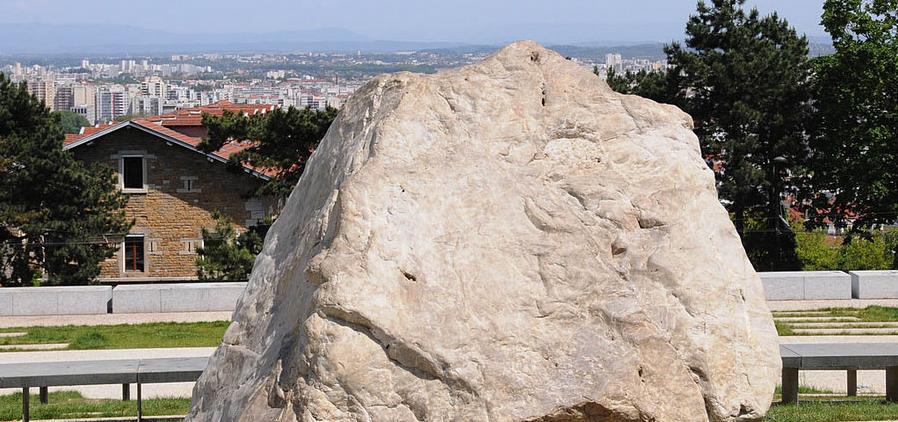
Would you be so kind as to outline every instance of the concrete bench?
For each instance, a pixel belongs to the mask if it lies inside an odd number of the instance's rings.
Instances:
[[[137,383],[137,420],[142,422],[141,384],[146,383],[188,382],[197,380],[208,362],[207,356],[197,358],[169,358],[86,361],[25,363],[9,364],[0,364],[0,388],[23,388],[23,422],[28,422],[30,418],[29,412],[30,388],[39,387],[41,403],[46,403],[48,399],[48,386],[62,386],[110,384],[122,384],[123,400],[130,400],[130,383]]]
[[[887,270],[885,271],[850,271],[849,274],[851,278],[852,288],[852,296],[857,299],[898,299],[898,271]]]
[[[837,300],[842,299],[846,300],[852,298],[852,277],[842,271],[797,271],[795,272],[762,272],[758,273],[764,288],[766,299],[770,301],[785,300]]]
[[[135,285],[118,285],[112,291],[112,303],[113,313],[197,312],[210,311],[233,311],[247,284],[246,282],[231,282],[229,283],[187,283],[165,284]]]
[[[66,286],[64,287],[26,287],[4,288],[0,289],[0,316],[15,316],[95,314],[106,314],[112,297],[112,286]]]
[[[855,396],[857,392],[857,370],[886,370],[886,401],[898,402],[898,343],[838,343],[836,344],[796,344],[780,345],[780,351],[783,365],[782,372],[782,402],[787,403],[798,403],[798,370],[848,370],[848,396]]]

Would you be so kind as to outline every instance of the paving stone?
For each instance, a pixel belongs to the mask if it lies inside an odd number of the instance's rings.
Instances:
[[[894,327],[898,327],[898,322],[842,322],[838,323],[818,322],[812,322],[808,323],[790,323],[789,325],[794,328],[820,328],[833,327],[858,328],[873,328]]]
[[[785,322],[796,321],[831,321],[835,322],[846,321],[859,321],[860,319],[856,317],[773,317],[777,321]]]
[[[898,327],[894,328],[885,328],[847,329],[840,328],[834,329],[792,329],[793,333],[800,334],[847,334],[851,335],[874,334],[894,334],[898,335]]]
[[[49,343],[47,344],[24,344],[4,345],[0,345],[0,350],[10,350],[14,349],[29,350],[48,350],[65,349],[70,345],[67,343]]]

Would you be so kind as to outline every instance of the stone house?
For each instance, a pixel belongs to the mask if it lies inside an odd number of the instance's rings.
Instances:
[[[169,281],[188,281],[196,278],[195,249],[202,245],[201,228],[212,228],[216,224],[209,214],[216,210],[231,217],[238,231],[251,227],[277,211],[274,199],[253,197],[252,193],[271,176],[252,167],[235,168],[227,164],[229,156],[250,146],[250,142],[232,142],[216,152],[207,154],[196,148],[206,131],[201,124],[202,113],[221,114],[223,109],[245,113],[266,113],[274,106],[250,106],[221,102],[207,106],[181,110],[165,115],[82,129],[80,134],[67,136],[63,149],[71,151],[79,161],[105,163],[117,171],[119,188],[130,197],[126,210],[127,217],[134,219],[135,225],[125,237],[110,236],[105,240],[120,244],[118,254],[101,265],[100,281],[107,283]]]

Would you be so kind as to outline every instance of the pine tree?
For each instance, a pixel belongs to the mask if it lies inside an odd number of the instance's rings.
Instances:
[[[883,223],[891,223],[898,219],[898,176],[894,166],[898,159],[898,32],[898,0],[829,0],[824,3],[822,23],[833,39],[835,54],[817,59],[815,63],[816,74],[815,95],[815,131],[811,141],[814,154],[811,166],[813,173],[812,182],[815,190],[826,193],[816,196],[815,207],[829,212],[814,216],[816,225],[825,224],[824,218],[844,228],[848,217],[857,216],[852,228],[856,230]]]
[[[775,14],[761,17],[755,8],[747,12],[741,8],[745,0],[713,0],[710,5],[699,0],[696,13],[687,22],[685,47],[677,42],[665,47],[671,69],[678,78],[678,104],[692,115],[703,153],[723,162],[722,171],[716,172],[719,196],[733,216],[735,226],[756,269],[797,269],[798,263],[794,255],[794,235],[782,217],[780,194],[789,175],[798,172],[806,163],[808,152],[805,130],[810,110],[810,66],[807,56],[807,40]]]
[[[259,188],[255,196],[276,195],[287,196],[295,186],[304,169],[305,163],[327,131],[337,114],[337,109],[328,106],[324,111],[314,110],[308,107],[300,109],[291,106],[287,109],[276,109],[269,113],[245,116],[225,110],[222,116],[203,115],[203,124],[208,130],[208,134],[198,148],[208,152],[217,150],[230,140],[251,140],[258,143],[254,146],[230,156],[230,161],[235,164],[243,164],[275,171],[276,177]]]
[[[0,284],[10,286],[31,284],[36,274],[46,274],[48,284],[87,284],[99,274],[99,263],[114,255],[117,247],[116,238],[127,232],[131,225],[126,219],[123,211],[128,199],[117,190],[112,168],[98,164],[88,167],[61,148],[65,136],[47,107],[27,92],[25,84],[14,84],[0,72],[0,183]]]
[[[614,91],[624,94],[636,95],[663,103],[680,105],[683,99],[680,93],[679,73],[665,70],[657,70],[651,71],[641,70],[635,73],[629,71],[619,74],[612,69],[608,70],[606,81]]]

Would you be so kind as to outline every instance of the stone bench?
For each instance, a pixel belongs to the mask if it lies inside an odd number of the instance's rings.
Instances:
[[[112,286],[66,286],[64,287],[28,287],[0,288],[0,316],[22,316],[49,315],[104,314],[108,312],[110,300],[112,299]]]
[[[112,291],[112,305],[113,313],[196,312],[211,311],[233,311],[247,284],[246,282],[229,282],[227,283],[188,283],[166,284],[132,285],[118,285]]]
[[[48,386],[61,386],[111,384],[123,384],[123,400],[129,400],[130,384],[137,383],[137,421],[142,421],[141,383],[191,382],[197,380],[208,362],[207,356],[197,358],[165,358],[93,361],[52,362],[0,364],[0,388],[23,388],[23,422],[28,422],[30,418],[29,412],[30,388],[39,388],[41,402],[46,403],[48,399]]]
[[[793,272],[758,272],[764,288],[766,299],[770,301],[787,300],[837,300],[842,299],[846,300],[852,298],[852,279],[850,275],[840,271],[797,271]]]
[[[898,299],[898,271],[850,271],[852,294],[853,297],[859,299]]]
[[[783,365],[782,372],[782,403],[798,403],[798,370],[848,370],[848,396],[855,396],[857,392],[857,370],[886,370],[886,401],[898,402],[898,343],[838,343],[836,344],[796,344],[780,345],[780,351]]]

